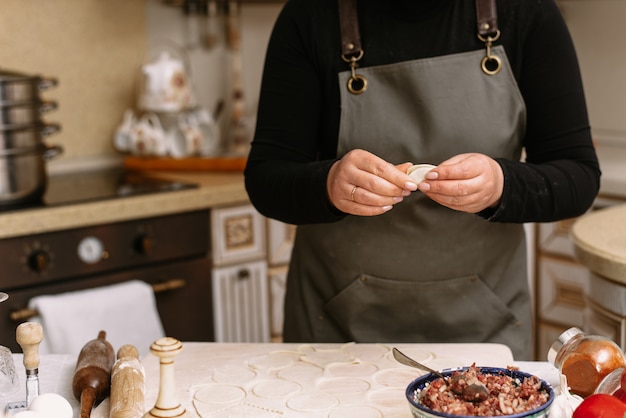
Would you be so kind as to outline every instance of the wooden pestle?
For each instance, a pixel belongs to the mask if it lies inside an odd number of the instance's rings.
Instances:
[[[33,400],[39,396],[39,389],[38,370],[40,361],[39,354],[39,346],[43,339],[43,330],[41,324],[34,322],[25,322],[18,325],[16,329],[16,340],[21,347],[23,352],[23,363],[26,370],[26,407],[28,407]]]
[[[144,369],[139,359],[139,351],[132,345],[124,345],[117,351],[117,360],[113,367],[111,377],[111,383],[110,406],[109,418],[139,418],[143,417],[145,409],[145,374]]]
[[[86,343],[81,350],[79,354],[73,378],[72,387],[73,393],[76,399],[80,401],[80,418],[89,418],[94,405],[100,402],[109,395],[111,382],[111,373],[115,358],[114,350],[110,343],[106,340],[106,335],[105,331],[100,331],[97,338]]]

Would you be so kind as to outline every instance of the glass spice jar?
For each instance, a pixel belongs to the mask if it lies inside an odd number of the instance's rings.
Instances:
[[[605,377],[614,370],[626,366],[626,358],[621,348],[614,342],[608,338],[602,336],[585,334],[580,328],[572,327],[561,334],[548,350],[548,361],[558,368],[561,373],[565,375],[571,392],[584,398],[594,393],[595,389]]]

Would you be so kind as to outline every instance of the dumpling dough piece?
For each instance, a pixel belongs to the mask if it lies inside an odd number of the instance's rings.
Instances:
[[[437,167],[435,165],[427,164],[418,164],[412,166],[407,170],[407,174],[418,184],[425,180],[426,173]]]

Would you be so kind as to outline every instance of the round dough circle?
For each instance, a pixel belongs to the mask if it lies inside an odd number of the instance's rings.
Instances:
[[[334,396],[321,392],[316,392],[314,393],[309,393],[295,396],[287,400],[286,406],[294,411],[303,412],[318,412],[330,409],[339,405],[339,400]]]
[[[275,379],[271,380],[267,380],[259,382],[252,388],[252,392],[257,396],[263,398],[279,398],[284,399],[297,393],[302,390],[302,386],[298,383],[280,379]]]
[[[194,399],[197,401],[210,404],[225,404],[238,402],[245,398],[247,392],[242,388],[237,386],[221,385],[210,385],[194,393]]]
[[[335,409],[329,414],[329,418],[351,418],[355,417],[366,418],[382,418],[383,416],[381,412],[377,409],[372,407],[366,406],[346,406]]]

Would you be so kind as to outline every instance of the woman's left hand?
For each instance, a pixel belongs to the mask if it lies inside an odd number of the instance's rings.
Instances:
[[[468,153],[455,156],[443,162],[426,175],[426,180],[419,185],[419,190],[425,193],[428,197],[442,205],[455,210],[471,213],[477,213],[487,208],[497,206],[502,195],[504,183],[504,176],[500,165],[493,159],[485,155],[476,153]]]

